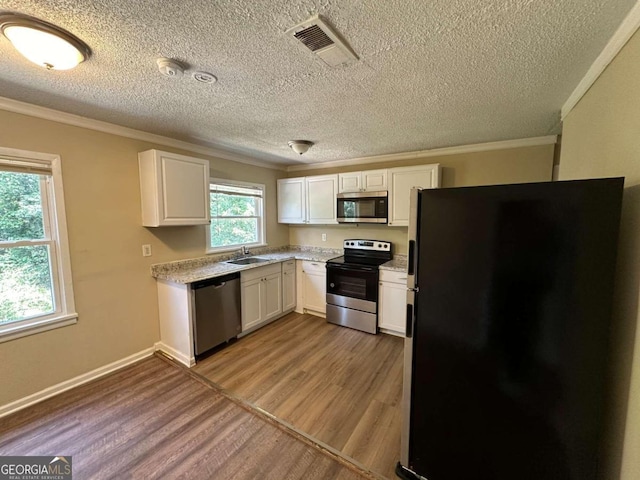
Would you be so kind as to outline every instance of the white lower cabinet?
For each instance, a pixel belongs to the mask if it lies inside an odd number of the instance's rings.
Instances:
[[[406,287],[407,275],[405,272],[397,272],[385,270],[380,270],[379,294],[378,305],[378,327],[388,333],[405,336],[406,332],[406,308],[407,286]]]
[[[323,262],[302,261],[302,292],[303,306],[304,310],[326,314],[326,264]]]
[[[243,332],[261,323],[264,319],[264,314],[265,308],[263,299],[265,290],[263,278],[259,278],[241,283],[241,305],[242,327]]]
[[[282,263],[282,305],[283,313],[287,313],[294,310],[296,306],[296,269],[295,260],[290,260]]]
[[[278,263],[241,272],[241,287],[242,331],[243,333],[281,315],[282,311],[282,283],[281,264]]]

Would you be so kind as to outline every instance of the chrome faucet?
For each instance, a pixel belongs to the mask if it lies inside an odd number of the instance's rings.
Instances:
[[[250,252],[248,248],[244,245],[241,248],[241,255],[245,256],[250,254]]]

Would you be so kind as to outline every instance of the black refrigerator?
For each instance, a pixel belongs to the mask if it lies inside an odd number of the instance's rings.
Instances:
[[[602,449],[614,275],[624,178],[604,179],[412,191],[409,237],[407,314],[401,459],[395,471],[400,478],[439,480],[602,480]]]

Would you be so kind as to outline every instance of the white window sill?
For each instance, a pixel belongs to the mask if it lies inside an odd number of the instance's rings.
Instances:
[[[77,323],[78,313],[72,313],[44,319],[35,319],[12,323],[11,322],[0,326],[0,343],[10,341],[19,338],[66,326]]]
[[[236,246],[223,247],[215,248],[209,248],[206,250],[206,254],[219,254],[228,252],[239,251],[242,247],[242,245],[238,245]],[[269,245],[265,243],[257,243],[255,244],[249,244],[243,245],[248,249],[257,248],[261,248]]]

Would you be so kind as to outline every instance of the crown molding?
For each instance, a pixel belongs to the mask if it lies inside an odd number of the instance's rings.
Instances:
[[[487,151],[536,146],[555,144],[557,141],[557,135],[550,135],[548,136],[536,137],[521,139],[474,144],[401,153],[356,158],[343,160],[339,160],[313,164],[288,166],[287,171],[292,172],[347,166],[364,165],[373,163],[388,162],[422,158],[463,154]]]
[[[168,137],[85,117],[11,99],[4,97],[0,97],[0,109],[15,113],[22,114],[42,119],[124,137],[189,151],[198,154],[211,156],[230,161],[276,170],[286,171],[286,166],[262,161],[224,150],[188,142]]]
[[[564,104],[561,110],[561,118],[563,121],[581,99],[622,49],[640,26],[640,1],[637,1],[614,34]]]

